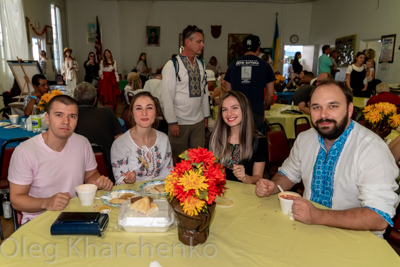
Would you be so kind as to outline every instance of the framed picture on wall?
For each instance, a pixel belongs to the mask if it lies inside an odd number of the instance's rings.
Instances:
[[[95,42],[97,27],[95,22],[90,22],[92,23],[87,23],[87,44],[94,43],[96,43]]]
[[[339,68],[340,67],[346,67],[352,64],[353,59],[355,55],[355,53],[356,39],[357,35],[352,35],[348,36],[342,37],[336,39],[335,44],[335,48],[338,52],[338,59],[337,59]]]
[[[243,51],[242,42],[244,38],[251,34],[228,34],[228,50],[227,48],[228,53],[227,60],[228,66],[235,60],[244,55]]]
[[[160,46],[160,27],[158,26],[147,26],[146,29],[146,45],[149,46]]]
[[[393,63],[394,51],[396,36],[396,34],[391,34],[393,35],[389,35],[383,36],[381,38],[381,47],[379,59],[379,63],[380,63],[384,62]]]
[[[53,44],[53,30],[52,26],[46,25],[46,44]]]

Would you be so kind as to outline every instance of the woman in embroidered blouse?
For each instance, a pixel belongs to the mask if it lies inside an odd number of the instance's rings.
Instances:
[[[153,96],[148,92],[140,92],[133,97],[129,108],[133,127],[114,141],[111,150],[111,159],[114,175],[116,180],[116,184],[133,183],[137,181],[165,178],[169,175],[173,167],[171,147],[167,135],[154,129],[158,123],[157,114],[161,113],[160,106]]]
[[[98,85],[98,90],[103,106],[104,106],[107,101],[113,101],[116,109],[118,104],[118,96],[120,96],[119,83],[118,85],[119,79],[116,61],[113,58],[110,50],[106,49],[103,55],[103,59],[100,63],[100,68],[99,75],[100,79]]]
[[[245,183],[255,183],[263,177],[267,156],[267,139],[256,130],[255,127],[250,104],[244,94],[238,91],[228,91],[220,101],[219,110],[215,128],[210,139],[210,149],[219,159],[221,163],[225,166],[226,174],[226,179],[230,180],[241,181]]]
[[[61,73],[63,77],[63,79],[66,83],[67,87],[67,91],[72,91],[75,89],[77,82],[77,72],[79,71],[79,67],[74,57],[71,56],[73,50],[68,47],[67,46],[64,50],[64,56]]]

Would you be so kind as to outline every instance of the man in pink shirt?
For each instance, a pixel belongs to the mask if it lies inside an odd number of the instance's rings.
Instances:
[[[15,209],[22,211],[23,215],[22,223],[27,222],[46,210],[63,210],[68,204],[71,198],[76,196],[75,186],[85,183],[91,183],[97,185],[98,189],[111,190],[113,184],[107,177],[101,176],[97,170],[97,164],[89,141],[84,137],[74,133],[78,118],[78,107],[76,101],[70,97],[65,95],[55,96],[50,102],[46,119],[49,126],[48,131],[32,138],[19,145],[12,155],[8,178],[10,182],[10,195],[12,204]]]

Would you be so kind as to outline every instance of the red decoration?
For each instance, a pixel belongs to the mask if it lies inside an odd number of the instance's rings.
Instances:
[[[41,33],[38,32],[34,26],[30,23],[30,19],[28,17],[28,21],[29,25],[33,31],[34,31],[36,35],[41,36],[46,32],[46,27],[45,25]]]

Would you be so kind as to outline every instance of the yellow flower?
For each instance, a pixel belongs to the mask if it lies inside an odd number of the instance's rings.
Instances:
[[[169,193],[170,196],[173,196],[175,187],[175,185],[178,181],[179,178],[177,174],[175,173],[171,173],[170,175],[166,177],[165,188],[166,193]]]
[[[184,212],[190,216],[198,215],[198,214],[203,208],[205,204],[205,201],[204,201],[192,196],[189,196],[189,197],[185,199],[186,200],[179,205],[181,205]]]
[[[370,121],[372,123],[376,123],[380,121],[381,119],[382,121],[382,116],[380,112],[381,111],[375,110],[370,111],[369,113],[365,114],[365,116],[366,120]]]
[[[206,178],[202,175],[202,171],[203,170],[200,169],[196,170],[188,170],[190,171],[184,173],[179,179],[178,185],[181,185],[185,188],[182,190],[186,192],[192,189],[194,189],[197,197],[198,195],[199,197],[199,190],[203,191],[204,190],[208,189],[208,185],[206,183]]]
[[[389,117],[388,121],[390,126],[393,128],[397,128],[400,124],[400,115],[398,114],[394,114],[393,116]]]

